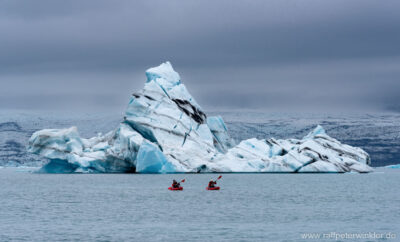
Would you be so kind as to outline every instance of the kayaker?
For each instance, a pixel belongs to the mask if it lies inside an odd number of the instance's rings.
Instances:
[[[175,180],[173,180],[172,187],[175,188],[179,188],[180,187],[180,183],[179,183]]]
[[[208,187],[213,188],[215,187],[215,183],[216,185],[217,183],[218,182],[211,180],[208,185]]]

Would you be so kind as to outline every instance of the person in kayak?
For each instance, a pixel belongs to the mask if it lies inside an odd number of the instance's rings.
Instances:
[[[180,187],[180,183],[179,183],[175,180],[173,180],[172,187],[175,188],[179,188]]]
[[[211,180],[208,185],[208,187],[213,188],[215,187],[215,183],[216,185],[217,183],[218,182]]]

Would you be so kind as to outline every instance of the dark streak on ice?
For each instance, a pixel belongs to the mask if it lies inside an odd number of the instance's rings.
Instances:
[[[189,101],[180,99],[172,99],[177,105],[181,111],[182,111],[187,115],[189,116],[198,123],[201,124],[205,123],[207,117],[205,113],[204,113],[200,110],[191,104]]]
[[[136,98],[140,98],[140,95],[133,93],[132,96],[134,96]]]
[[[147,95],[145,95],[143,96],[150,100],[155,101],[155,99]]]

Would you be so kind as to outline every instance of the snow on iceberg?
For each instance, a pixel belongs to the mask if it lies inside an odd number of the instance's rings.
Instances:
[[[109,133],[88,139],[81,138],[76,128],[60,129],[46,129],[35,132],[29,140],[28,150],[33,153],[41,155],[49,159],[48,163],[42,167],[41,172],[129,172],[152,173],[196,172],[348,172],[352,171],[363,172],[371,172],[369,155],[361,149],[342,144],[338,141],[328,136],[323,128],[319,126],[302,139],[277,140],[272,138],[268,139],[250,139],[241,141],[237,146],[229,134],[222,117],[208,117],[183,84],[178,73],[174,71],[170,63],[166,62],[157,67],[151,68],[146,71],[147,81],[141,91],[132,94],[123,119],[117,128]]]

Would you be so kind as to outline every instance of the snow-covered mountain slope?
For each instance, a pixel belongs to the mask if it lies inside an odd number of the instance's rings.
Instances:
[[[208,117],[190,94],[169,62],[146,71],[147,81],[141,91],[132,94],[123,119],[116,130],[88,139],[81,138],[76,127],[64,129],[46,129],[35,132],[29,140],[29,151],[50,159],[49,163],[41,169],[45,172],[71,172],[75,171],[90,172],[130,172],[153,173],[192,172],[346,172],[350,171],[365,172],[371,172],[369,155],[361,149],[342,144],[338,141],[328,136],[320,125],[302,139],[277,140],[273,139],[258,139],[254,138],[245,140],[236,145],[229,135],[225,124],[220,116]]]
[[[0,166],[4,165],[13,166],[18,166],[27,163],[34,165],[38,165],[39,162],[36,162],[35,155],[26,152],[25,142],[29,137],[31,133],[26,132],[16,121],[5,121],[0,123]]]

